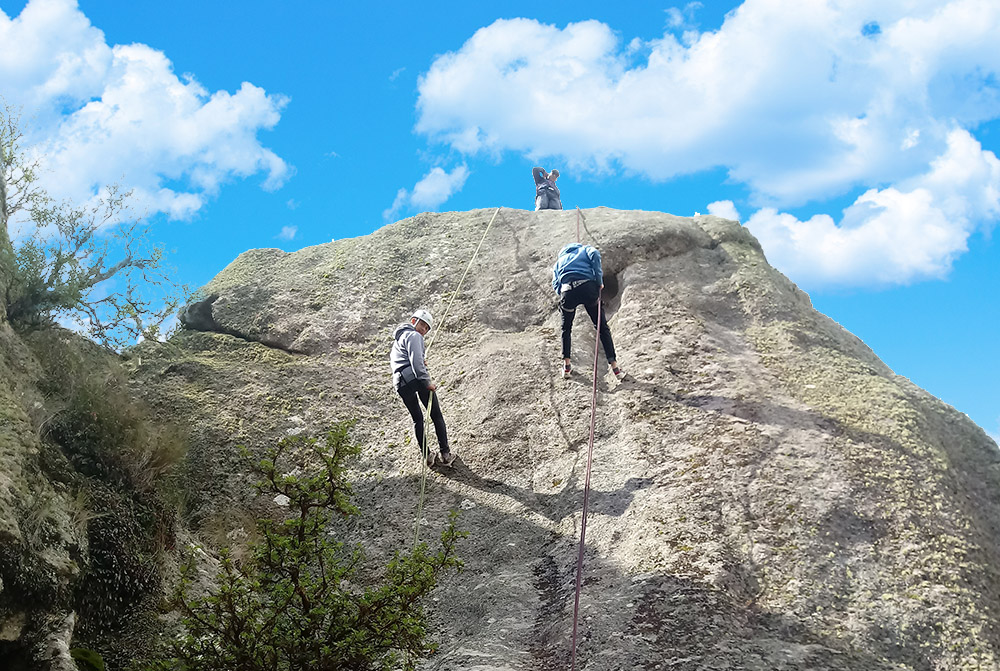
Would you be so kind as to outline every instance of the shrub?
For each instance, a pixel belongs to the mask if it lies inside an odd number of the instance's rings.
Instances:
[[[188,442],[179,430],[156,421],[144,404],[131,396],[124,374],[116,360],[96,344],[62,329],[35,330],[27,340],[41,365],[42,378],[37,385],[45,396],[45,410],[39,429],[45,445],[43,466],[74,491],[69,517],[86,537],[86,552],[78,581],[73,586],[72,607],[79,615],[73,643],[100,652],[111,668],[121,668],[150,637],[149,623],[155,622],[154,610],[163,593],[161,570],[162,551],[172,549],[178,505],[177,467],[183,457]]]
[[[29,341],[43,367],[44,379],[38,385],[46,396],[46,407],[52,412],[41,428],[43,435],[59,446],[79,474],[152,498],[160,498],[171,491],[169,479],[186,452],[187,440],[179,428],[157,421],[145,405],[131,395],[123,369],[106,352],[72,333],[58,328],[33,333]]]
[[[95,651],[85,648],[74,648],[70,650],[71,658],[76,662],[79,671],[105,671],[106,668],[102,657]]]
[[[256,487],[261,495],[287,497],[288,517],[279,520],[259,519],[259,539],[247,561],[237,562],[224,550],[214,588],[204,595],[195,594],[198,575],[196,551],[189,555],[173,602],[182,614],[184,633],[169,643],[165,656],[151,668],[162,671],[178,669],[189,671],[293,671],[347,669],[361,671],[415,670],[417,659],[430,651],[422,600],[435,585],[442,571],[462,565],[453,553],[462,533],[456,530],[454,513],[442,535],[440,549],[434,554],[422,543],[409,553],[398,552],[375,582],[363,568],[363,550],[332,539],[326,531],[334,513],[348,515],[357,511],[349,500],[350,488],[345,476],[345,460],[357,454],[360,448],[348,442],[349,422],[333,426],[322,445],[314,438],[290,437],[279,442],[255,468],[262,478]],[[304,474],[300,468],[286,472],[291,457],[313,462]]]

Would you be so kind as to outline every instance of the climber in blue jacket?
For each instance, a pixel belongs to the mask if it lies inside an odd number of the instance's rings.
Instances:
[[[579,243],[569,243],[561,251],[554,266],[552,285],[560,297],[559,301],[562,318],[562,338],[563,378],[571,376],[571,333],[576,307],[583,304],[593,323],[598,327],[602,346],[613,373],[618,380],[624,380],[625,374],[618,365],[613,341],[604,310],[600,310],[600,321],[598,325],[598,303],[603,286],[603,274],[600,252],[592,246]]]

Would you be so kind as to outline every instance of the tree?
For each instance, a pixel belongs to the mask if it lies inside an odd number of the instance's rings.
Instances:
[[[349,499],[350,487],[345,477],[344,459],[356,455],[361,448],[348,442],[349,423],[340,423],[327,432],[324,447],[315,438],[291,437],[280,441],[256,467],[262,479],[256,486],[261,495],[286,497],[289,516],[283,520],[259,519],[259,538],[248,560],[240,562],[224,551],[213,591],[204,596],[195,595],[198,573],[194,553],[182,568],[182,578],[173,602],[183,615],[184,634],[170,642],[170,653],[152,667],[157,670],[216,671],[387,671],[401,668],[412,671],[418,659],[430,651],[422,602],[443,570],[462,566],[455,556],[455,545],[463,533],[456,530],[454,513],[441,537],[440,551],[432,554],[424,543],[409,553],[398,552],[376,581],[363,568],[363,550],[332,539],[327,532],[333,513],[348,515],[357,511]],[[300,462],[319,464],[304,475],[299,467],[285,474],[291,456],[300,456]]]
[[[174,313],[188,291],[170,279],[162,247],[150,244],[148,225],[129,210],[133,193],[116,185],[104,187],[89,203],[81,206],[53,200],[39,182],[42,159],[29,153],[22,145],[24,139],[19,112],[5,103],[0,120],[0,304],[8,321],[25,326],[35,326],[61,318],[104,345],[117,350],[142,338],[157,338],[163,322]],[[19,229],[11,234],[14,224]]]
[[[37,183],[38,159],[30,159],[20,146],[24,135],[20,128],[20,113],[4,102],[2,114],[0,118],[0,279],[6,288],[13,273],[15,253],[9,234],[9,223],[12,217],[22,211],[30,211],[45,202],[44,194]]]

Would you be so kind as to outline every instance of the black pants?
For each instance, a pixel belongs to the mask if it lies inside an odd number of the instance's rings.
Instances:
[[[555,192],[546,190],[536,195],[536,211],[543,209],[563,210],[560,198]]]
[[[397,387],[397,391],[410,414],[414,424],[414,429],[422,455],[426,456],[428,452],[424,444],[425,430],[423,412],[420,406],[421,401],[426,408],[430,401],[430,416],[434,425],[441,454],[446,455],[450,453],[445,422],[438,400],[438,396],[425,388],[421,382],[415,380]]]
[[[576,307],[583,304],[593,323],[598,326],[598,305],[600,286],[596,281],[588,281],[560,295],[560,304],[562,319],[562,352],[563,358],[570,358],[571,346],[571,333]],[[601,310],[599,328],[600,338],[605,354],[609,362],[617,360],[613,341],[604,310]]]

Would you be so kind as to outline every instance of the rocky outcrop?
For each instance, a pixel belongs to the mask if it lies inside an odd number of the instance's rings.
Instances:
[[[72,606],[72,592],[81,572],[80,557],[86,553],[86,534],[75,515],[76,507],[73,494],[67,486],[42,468],[44,449],[39,433],[47,415],[46,399],[37,386],[43,371],[32,351],[8,325],[0,324],[0,488],[0,663],[0,667],[16,669],[18,663],[31,664],[29,668],[50,669],[75,668],[65,645],[72,635],[75,621]]]
[[[892,372],[861,341],[812,308],[807,296],[768,264],[758,242],[735,221],[599,208],[585,211],[583,238],[603,250],[607,306],[620,358],[632,378],[619,384],[599,366],[598,410],[578,652],[581,669],[995,669],[1000,657],[1000,450],[971,420]],[[259,448],[288,433],[320,432],[333,420],[357,417],[356,436],[366,447],[353,473],[361,517],[336,531],[363,543],[371,555],[387,555],[411,542],[415,521],[423,539],[434,539],[452,508],[462,510],[465,570],[438,590],[434,613],[441,650],[425,664],[428,669],[554,669],[567,667],[589,419],[593,333],[579,315],[573,343],[577,374],[565,381],[559,377],[559,322],[549,270],[560,247],[576,238],[575,212],[502,210],[460,294],[453,294],[493,210],[418,215],[371,234],[290,253],[259,249],[241,255],[205,288],[213,327],[180,332],[166,345],[146,343],[132,361],[134,386],[159,413],[191,427],[188,504],[197,529],[223,540],[239,537],[254,499],[236,445]],[[439,320],[452,297],[452,310],[428,355],[460,464],[430,474],[421,520],[415,520],[422,472],[407,415],[389,383],[387,360],[391,329],[416,307],[429,307]]]
[[[51,671],[76,670],[70,647],[101,647],[112,669],[121,667],[149,642],[152,605],[161,594],[156,554],[171,543],[173,514],[168,508],[157,485],[166,468],[181,456],[180,449],[172,457],[162,448],[181,444],[160,427],[151,426],[122,387],[117,359],[82,337],[55,327],[19,333],[0,323],[0,624],[0,669],[12,671]]]

